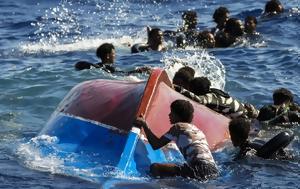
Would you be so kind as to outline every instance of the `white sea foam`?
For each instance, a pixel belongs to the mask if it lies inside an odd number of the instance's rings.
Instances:
[[[201,50],[197,50],[181,52],[177,50],[172,51],[169,53],[165,53],[162,62],[164,62],[165,66],[165,67],[170,78],[173,78],[174,75],[177,70],[181,67],[185,66],[189,66],[195,69],[195,75],[196,77],[201,76],[206,76],[211,81],[212,85],[212,87],[220,89],[224,89],[225,85],[225,68],[221,61],[212,55],[210,54],[205,50]]]
[[[127,48],[133,44],[136,40],[129,36],[124,36],[120,38],[113,38],[103,39],[99,38],[81,39],[71,43],[53,43],[49,41],[45,41],[35,42],[23,44],[20,47],[21,51],[25,53],[30,53],[47,52],[51,53],[60,52],[68,52],[81,51],[95,49],[101,44],[104,43],[111,43],[118,48],[123,48],[123,49]]]
[[[79,177],[83,179],[95,182],[101,182],[101,178],[114,178],[130,180],[139,180],[144,178],[139,177],[124,175],[123,172],[118,170],[114,167],[106,165],[101,165],[94,161],[96,154],[74,153],[76,145],[68,144],[58,144],[59,140],[55,137],[53,137],[46,135],[42,135],[33,138],[28,142],[19,144],[16,150],[16,154],[26,167],[37,170],[45,172],[49,172],[53,174],[60,174]]]

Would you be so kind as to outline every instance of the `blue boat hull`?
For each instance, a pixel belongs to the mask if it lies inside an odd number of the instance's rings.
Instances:
[[[46,135],[58,138],[57,139],[57,147],[64,152],[59,154],[63,160],[68,154],[68,152],[77,153],[78,155],[82,154],[86,157],[93,158],[87,160],[87,162],[75,162],[73,166],[77,167],[79,169],[90,169],[94,166],[104,166],[112,168],[116,171],[120,171],[127,176],[144,176],[148,175],[149,167],[152,163],[157,162],[161,163],[166,162],[183,162],[183,159],[179,151],[171,145],[159,150],[153,150],[149,143],[140,136],[139,129],[135,128],[135,131],[132,130],[127,133],[107,125],[73,116],[62,113],[58,113],[49,121],[47,125],[40,133],[40,135]],[[46,155],[51,153],[47,148],[43,153]],[[66,165],[70,164],[66,161]],[[93,162],[92,164],[88,162]]]

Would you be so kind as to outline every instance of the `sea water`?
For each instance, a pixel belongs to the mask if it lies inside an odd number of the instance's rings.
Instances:
[[[129,70],[139,66],[161,67],[166,69],[171,78],[177,68],[183,65],[189,65],[195,67],[197,76],[206,75],[211,79],[214,87],[224,89],[241,101],[251,103],[258,107],[272,102],[272,93],[275,88],[286,87],[294,93],[296,102],[300,102],[300,60],[300,19],[299,0],[281,0],[286,10],[282,15],[271,17],[261,17],[264,7],[265,1],[246,0],[242,1],[224,0],[217,1],[201,0],[93,0],[54,0],[50,1],[16,0],[0,0],[0,67],[0,188],[172,188],[299,188],[300,173],[299,159],[284,161],[264,160],[253,157],[239,161],[232,161],[235,151],[229,140],[224,147],[213,153],[220,170],[220,178],[203,183],[193,180],[178,178],[161,179],[125,177],[120,173],[110,171],[110,167],[95,167],[88,170],[79,170],[73,165],[79,157],[72,153],[63,160],[54,154],[43,157],[37,149],[42,145],[55,150],[56,138],[47,136],[37,136],[58,104],[73,86],[83,81],[94,79],[141,80],[147,79],[145,75],[125,76],[112,75],[96,69],[78,71],[74,70],[74,63],[79,60],[98,62],[95,53],[96,47],[105,42],[113,43],[116,48],[117,56],[116,65],[122,69]],[[198,26],[201,30],[213,28],[212,14],[218,6],[227,6],[232,16],[243,20],[248,14],[258,17],[257,31],[261,34],[259,40],[247,40],[228,48],[219,48],[206,50],[197,48],[177,49],[171,48],[166,52],[150,52],[130,55],[130,44],[146,42],[146,26],[159,27],[164,30],[175,30],[182,25],[181,15],[184,10],[196,10],[199,18]],[[292,128],[296,135],[295,139],[288,148],[296,156],[300,157],[299,127]],[[284,129],[278,128],[266,132],[260,137],[264,139],[272,136]]]

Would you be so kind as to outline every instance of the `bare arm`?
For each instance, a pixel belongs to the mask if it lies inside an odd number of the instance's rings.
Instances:
[[[148,141],[154,150],[156,150],[164,146],[170,142],[171,141],[167,138],[163,136],[160,138],[159,138],[151,131],[143,117],[140,117],[135,120],[134,125],[137,127],[142,127],[144,130],[147,137]]]

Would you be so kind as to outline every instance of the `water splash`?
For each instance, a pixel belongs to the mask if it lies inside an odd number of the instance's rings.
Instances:
[[[205,50],[197,51],[194,50],[190,51],[185,51],[175,50],[164,54],[162,61],[165,65],[165,67],[170,78],[173,78],[175,73],[180,67],[185,66],[189,66],[195,69],[195,77],[202,76],[206,76],[212,82],[212,87],[220,89],[224,89],[225,85],[225,68],[221,61],[209,53]]]
[[[96,160],[99,154],[87,154],[79,152],[74,153],[76,146],[69,144],[59,144],[57,137],[53,137],[46,135],[42,135],[33,138],[28,142],[24,143],[20,143],[17,147],[16,151],[16,155],[21,159],[24,165],[29,168],[45,172],[49,172],[53,174],[59,174],[78,177],[90,181],[100,183],[104,180],[102,179],[112,178],[130,180],[139,180],[147,178],[124,175],[122,171],[119,170],[114,167],[105,165],[98,164]]]
[[[148,25],[156,27],[158,22],[174,22],[174,19],[169,19],[165,20],[161,17],[155,16],[153,10],[157,11],[162,10],[171,5],[167,4],[163,4],[163,2],[148,2],[146,1],[138,4],[129,0],[125,1],[118,0],[108,1],[94,1],[90,0],[86,1],[78,1],[74,2],[69,0],[61,0],[57,6],[47,9],[42,17],[38,18],[36,22],[30,24],[37,29],[35,31],[29,38],[29,42],[20,43],[20,50],[26,53],[48,52],[52,53],[57,52],[88,50],[98,47],[101,43],[108,42],[112,43],[116,46],[125,47],[129,48],[132,44],[144,42],[146,37],[145,28]],[[138,6],[135,10],[131,8]],[[143,21],[147,19],[147,23]]]

